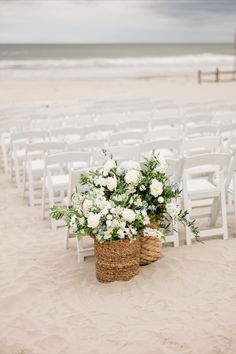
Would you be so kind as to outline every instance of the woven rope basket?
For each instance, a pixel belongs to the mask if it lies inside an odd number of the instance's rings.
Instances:
[[[139,266],[140,244],[139,240],[135,240],[131,242],[127,239],[122,240],[116,240],[111,243],[107,241],[101,244],[95,240],[96,271],[96,275],[97,279],[101,282],[126,281],[129,280],[139,273]]]
[[[146,265],[158,260],[162,255],[162,243],[160,239],[156,237],[152,237],[142,236],[140,238],[139,236],[140,246],[140,265]],[[158,221],[147,226],[154,229],[158,229],[158,228],[160,224]]]
[[[158,260],[162,255],[162,244],[161,240],[155,237],[140,236],[142,237],[139,238],[140,244],[140,265],[146,265]]]

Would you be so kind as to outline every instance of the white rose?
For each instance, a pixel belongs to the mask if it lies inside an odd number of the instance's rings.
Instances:
[[[117,186],[117,181],[116,177],[108,177],[106,180],[106,184],[108,189],[111,191],[115,190]]]
[[[100,219],[100,215],[98,214],[97,214],[90,212],[88,216],[87,223],[88,221],[88,227],[93,228],[93,229],[97,227],[99,224]]]
[[[125,178],[126,183],[131,184],[129,183],[137,184],[139,179],[140,174],[139,171],[135,170],[130,170],[126,173]]]
[[[126,208],[123,212],[122,215],[124,219],[125,220],[129,222],[133,222],[134,221],[136,216],[134,211],[130,209]]]
[[[163,203],[164,201],[164,199],[161,195],[158,199],[159,204],[160,203]]]
[[[115,167],[116,165],[114,160],[111,159],[109,160],[104,164],[103,169],[105,173],[108,173],[111,169]]]
[[[155,197],[157,197],[162,194],[163,190],[163,184],[157,180],[155,179],[153,179],[150,186],[150,190],[151,194]]]

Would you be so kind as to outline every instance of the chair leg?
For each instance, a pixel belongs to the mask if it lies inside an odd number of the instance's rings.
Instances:
[[[34,190],[33,177],[31,173],[30,172],[28,180],[29,184],[29,196],[30,206],[34,206]]]
[[[81,251],[82,251],[83,247],[83,242],[82,240],[78,240],[78,238],[76,238],[77,244],[77,255],[78,263],[83,263],[85,261],[85,257]]]
[[[69,249],[69,228],[67,227],[65,231],[65,248],[68,249]]]
[[[223,235],[223,240],[228,239],[228,232],[227,215],[226,201],[225,196],[225,188],[222,188],[221,195],[221,203],[222,219]]]
[[[209,226],[214,226],[216,223],[221,207],[221,201],[219,197],[218,197],[214,199],[211,209],[211,215],[209,219]]]

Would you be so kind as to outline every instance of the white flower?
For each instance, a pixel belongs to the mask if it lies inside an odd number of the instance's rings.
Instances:
[[[163,203],[164,201],[164,199],[161,195],[158,199],[159,204],[160,203]]]
[[[142,209],[141,212],[142,215],[145,216],[147,215],[147,211],[144,209]]]
[[[99,224],[100,219],[100,215],[98,214],[97,214],[90,212],[88,216],[87,223],[88,221],[88,227],[93,228],[93,229],[97,227]]]
[[[143,235],[147,237],[156,237],[160,239],[162,239],[164,237],[163,233],[159,230],[148,227],[146,227],[143,232]]]
[[[105,173],[109,173],[111,169],[115,167],[116,165],[115,161],[111,159],[109,160],[104,164],[103,169],[103,170]]]
[[[117,181],[116,177],[108,177],[106,180],[106,184],[108,189],[111,191],[115,190],[117,186]]]
[[[139,178],[140,174],[139,171],[133,169],[131,170],[130,170],[126,173],[125,178],[126,183],[131,184],[131,183],[136,184],[138,183]]]
[[[125,161],[121,163],[118,167],[118,174],[120,174],[123,172],[121,171],[135,170],[139,171],[140,169],[140,165],[139,163],[135,161],[129,160],[130,161]]]
[[[107,227],[110,227],[112,225],[112,221],[111,220],[107,220],[106,223]]]
[[[120,239],[121,239],[125,238],[125,234],[123,230],[121,229],[119,229],[117,233],[118,233]]]
[[[103,215],[107,215],[108,214],[108,210],[109,209],[105,208],[101,210],[101,212]]]
[[[146,225],[150,224],[150,220],[149,216],[146,215],[144,218],[144,225]]]
[[[83,210],[85,215],[88,213],[90,208],[92,207],[93,203],[91,200],[85,199],[83,203]]]
[[[109,240],[111,237],[111,233],[109,232],[105,232],[104,234],[104,238],[105,240]]]
[[[108,214],[110,215],[107,215],[106,219],[107,217],[107,220],[111,220],[112,219],[112,215]]]
[[[129,222],[133,222],[134,221],[136,216],[134,211],[131,209],[125,208],[122,214],[122,215],[124,219],[125,220]]]
[[[171,217],[172,218],[174,219],[177,218],[178,215],[180,211],[180,209],[177,205],[173,203],[170,203],[166,205],[166,208],[167,212]]]
[[[163,190],[163,184],[156,179],[153,179],[150,186],[150,190],[151,194],[155,197],[157,197],[162,194]]]
[[[106,179],[104,177],[100,176],[94,179],[94,183],[97,187],[97,185],[101,186],[105,186],[106,182]]]
[[[134,204],[138,207],[141,207],[143,203],[142,202],[141,198],[139,197],[138,197]]]
[[[145,191],[146,189],[145,185],[141,185],[139,189],[141,190],[139,191]]]

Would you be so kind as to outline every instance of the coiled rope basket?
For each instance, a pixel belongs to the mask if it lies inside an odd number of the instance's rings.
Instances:
[[[95,240],[96,271],[96,275],[97,279],[101,282],[126,281],[129,280],[139,273],[140,244],[139,239],[131,241],[128,239],[124,239],[122,240],[115,240],[112,242],[107,241],[103,243],[99,243]]]
[[[140,265],[147,265],[158,260],[162,255],[162,242],[158,237],[146,236],[141,236],[139,237],[140,247]],[[158,228],[158,224],[150,224],[149,227],[156,229]]]

